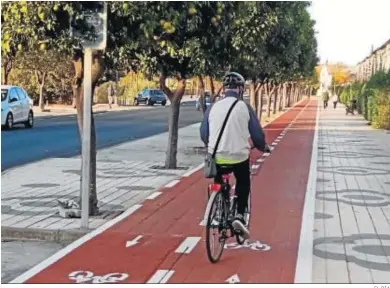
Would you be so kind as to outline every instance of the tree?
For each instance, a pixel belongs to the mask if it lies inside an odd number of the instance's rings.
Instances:
[[[67,55],[62,53],[58,53],[52,49],[50,50],[43,50],[38,51],[36,50],[32,50],[24,52],[19,52],[17,57],[15,58],[14,63],[15,68],[22,69],[34,73],[37,83],[39,87],[39,107],[42,112],[44,109],[44,100],[45,85],[47,85],[47,81],[51,78],[62,79],[60,78],[64,73],[64,69],[67,70],[68,66],[66,63],[70,63],[70,59]]]

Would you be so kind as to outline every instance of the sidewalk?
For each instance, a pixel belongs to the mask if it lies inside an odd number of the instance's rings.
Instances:
[[[317,107],[317,100],[302,102],[267,126],[265,132],[268,140],[275,148],[274,152],[251,168],[258,169],[261,165],[261,173],[255,173],[252,183],[252,201],[251,226],[252,238],[244,246],[236,245],[234,239],[228,242],[220,263],[215,265],[208,262],[205,249],[203,220],[207,197],[207,184],[211,181],[204,179],[202,171],[187,173],[186,177],[159,190],[160,194],[150,198],[141,205],[135,205],[120,216],[78,240],[13,281],[15,283],[173,283],[221,283],[228,282],[257,283],[293,283],[299,243],[300,227],[309,171]],[[262,155],[256,152],[253,157],[258,158]]]
[[[199,138],[199,123],[179,129],[178,165],[188,169],[184,170],[165,170],[153,169],[153,165],[164,165],[168,135],[164,133],[97,151],[97,186],[99,205],[102,215],[90,218],[90,228],[93,229],[105,223],[112,218],[148,197],[158,189],[178,178],[200,164],[203,159],[201,153],[195,148],[203,145]],[[63,219],[58,214],[57,199],[62,200],[77,199],[80,188],[80,171],[81,163],[80,156],[72,158],[52,158],[8,170],[2,174],[1,194],[2,214],[2,237],[22,237],[24,232],[27,237],[41,237],[46,240],[55,240],[47,237],[59,237],[46,232],[71,231],[80,227],[80,219]]]
[[[372,129],[360,115],[346,116],[344,107],[340,106],[335,110],[329,106],[325,111],[321,110],[319,127],[317,191],[316,196],[315,209],[313,275],[313,282],[318,283],[390,283],[390,133]]]
[[[45,112],[40,111],[39,106],[34,106],[34,113],[35,117],[44,117],[65,116],[76,115],[76,110],[70,105],[50,105],[45,107]],[[154,106],[138,105],[140,106],[126,106],[112,105],[111,109],[108,104],[94,104],[93,107],[93,112],[97,114],[100,113],[112,112],[125,111],[129,111],[143,109],[147,109],[160,108],[162,107],[158,105]],[[182,97],[181,105],[189,105],[189,103],[196,100],[196,96],[190,97],[190,95],[186,95]],[[170,107],[170,101],[168,100],[166,107]],[[195,107],[195,103],[193,106]]]

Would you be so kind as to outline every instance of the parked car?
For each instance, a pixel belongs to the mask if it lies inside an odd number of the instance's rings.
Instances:
[[[32,128],[34,124],[33,104],[33,100],[29,97],[25,90],[19,87],[15,86],[5,85],[1,85],[1,123],[2,127],[9,129],[13,128],[15,124],[24,124],[26,128]]]
[[[211,92],[207,90],[204,93],[205,104],[206,110],[211,104]],[[199,111],[201,107],[200,106],[200,98],[202,97],[199,97],[196,101],[196,110]]]
[[[144,89],[137,94],[134,100],[134,105],[138,105],[142,103],[153,106],[155,104],[160,104],[163,106],[165,106],[167,102],[167,97],[163,92],[163,91],[155,89]]]

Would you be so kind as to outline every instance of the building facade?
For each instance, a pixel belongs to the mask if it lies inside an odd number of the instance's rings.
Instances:
[[[357,80],[365,82],[369,80],[372,75],[379,71],[383,71],[386,72],[390,71],[390,38],[388,41],[374,51],[362,61],[357,64]]]

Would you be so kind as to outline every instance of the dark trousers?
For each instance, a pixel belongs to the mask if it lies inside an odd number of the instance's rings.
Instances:
[[[327,108],[328,104],[328,101],[326,100],[324,100],[324,108]]]
[[[333,102],[334,106],[334,109],[336,109],[337,105],[338,102],[336,101],[337,102]]]
[[[244,215],[246,208],[248,204],[248,198],[250,190],[250,169],[249,158],[246,161],[239,163],[231,165],[222,165],[224,166],[217,165],[217,175],[214,179],[215,183],[222,184],[223,180],[222,179],[222,175],[230,173],[233,173],[236,179],[236,186],[235,190],[237,197],[237,213]]]

